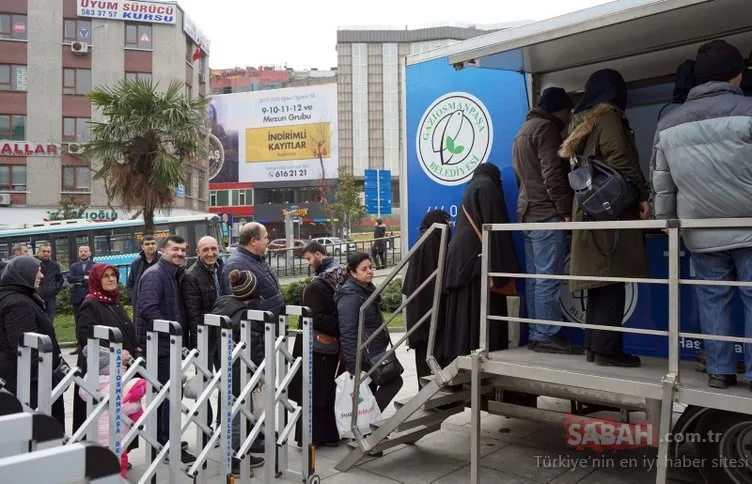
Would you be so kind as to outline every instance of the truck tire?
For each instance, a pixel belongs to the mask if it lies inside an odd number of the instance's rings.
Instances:
[[[674,425],[672,432],[674,436],[682,434],[681,438],[674,438],[670,444],[669,451],[669,456],[675,458],[679,456],[679,452],[683,445],[689,440],[688,436],[696,433],[698,423],[702,416],[710,409],[704,407],[688,406],[687,407]]]
[[[731,412],[713,409],[705,412],[697,423],[696,434],[704,440],[697,444],[698,457],[705,459],[700,471],[706,483],[727,483],[752,484],[752,415]]]

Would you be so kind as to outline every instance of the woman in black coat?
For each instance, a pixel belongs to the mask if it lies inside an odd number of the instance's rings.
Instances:
[[[78,321],[77,340],[80,349],[88,345],[88,338],[93,337],[93,329],[95,325],[107,326],[119,329],[122,335],[123,355],[123,360],[127,362],[132,356],[136,357],[139,352],[136,343],[135,327],[130,317],[119,302],[119,291],[118,286],[119,274],[117,268],[109,264],[97,263],[92,266],[88,279],[89,291],[79,309]],[[73,393],[73,421],[74,431],[78,429],[84,422],[86,418],[86,402],[79,397],[78,385]],[[76,365],[85,373],[87,369],[85,352],[79,351]]]
[[[404,280],[402,292],[406,297],[411,296],[437,268],[441,246],[441,232],[435,230],[431,235],[416,252],[410,262]],[[408,339],[409,347],[414,349],[419,389],[422,387],[420,378],[431,375],[431,371],[426,361],[430,323],[428,318]],[[420,320],[434,305],[434,297],[435,281],[425,286],[406,307],[406,327],[409,332]],[[443,367],[448,363],[443,361],[443,346],[442,333],[443,329],[445,298],[443,293],[439,304],[436,336],[434,344],[434,356],[439,364]],[[438,209],[428,212],[424,217],[420,226],[420,233],[421,237],[435,223],[449,225],[450,215],[443,210]]]
[[[312,398],[312,445],[336,446],[340,439],[336,424],[334,408],[336,388],[335,379],[344,369],[337,370],[339,356],[313,352],[312,357],[312,385],[310,389]],[[313,330],[339,339],[339,324],[336,304],[334,300],[335,290],[347,279],[347,271],[344,266],[336,265],[315,278],[304,288],[300,303],[311,310],[313,322]],[[297,375],[290,387],[290,398],[301,404],[301,378]],[[297,336],[293,350],[293,357],[302,356],[302,336]],[[295,437],[296,443],[301,444],[302,421],[298,420]]]
[[[17,390],[17,377],[18,349],[22,333],[34,332],[49,336],[52,343],[52,373],[63,362],[53,324],[46,313],[44,303],[36,291],[43,277],[40,270],[40,261],[31,256],[19,256],[12,259],[7,265],[0,278],[0,376],[6,383],[4,388],[15,395]],[[30,407],[37,408],[38,357],[37,352],[32,352],[30,380],[31,384]],[[65,426],[65,412],[63,398],[61,397],[52,404],[52,415]],[[53,386],[59,382],[53,377]]]

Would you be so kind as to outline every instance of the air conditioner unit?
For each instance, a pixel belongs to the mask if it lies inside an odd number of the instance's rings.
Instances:
[[[75,155],[83,152],[83,147],[81,144],[75,143],[70,143],[68,146],[68,152]]]
[[[89,48],[89,43],[76,41],[71,43],[71,50],[73,54],[78,55],[84,55],[88,54]]]
[[[0,206],[10,206],[11,204],[11,195],[8,193],[0,193]]]

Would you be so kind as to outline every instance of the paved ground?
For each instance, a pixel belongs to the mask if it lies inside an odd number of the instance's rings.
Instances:
[[[653,451],[629,451],[601,456],[589,451],[577,451],[567,446],[564,440],[564,430],[559,426],[482,414],[482,482],[527,484],[542,483],[562,484],[643,483],[655,482],[655,472],[647,470],[656,455]],[[316,449],[316,471],[324,483],[458,483],[469,482],[470,438],[470,414],[467,410],[447,420],[440,431],[425,437],[415,445],[398,447],[387,450],[381,458],[366,458],[346,474],[338,472],[334,467],[348,452],[348,448],[343,442],[339,447]],[[404,385],[398,398],[412,396],[417,390],[413,353],[400,348],[398,354],[405,368]],[[145,468],[144,450],[138,449],[131,452],[131,461],[134,466],[128,477],[131,482],[136,482]],[[209,467],[210,482],[219,483],[219,451],[214,449]],[[697,474],[690,472],[674,472],[671,482],[702,483]],[[538,405],[553,409],[568,409],[568,402],[541,396]],[[289,453],[290,467],[294,467],[299,460],[300,450],[290,446]],[[185,435],[195,453],[195,433],[192,428]],[[263,482],[263,468],[255,470],[254,484]],[[66,407],[70,419],[72,395],[70,391],[66,395]],[[158,482],[168,482],[163,468],[158,475]],[[299,482],[295,477],[289,476],[277,482]],[[186,476],[181,482],[191,482]],[[74,357],[67,356],[70,363]]]

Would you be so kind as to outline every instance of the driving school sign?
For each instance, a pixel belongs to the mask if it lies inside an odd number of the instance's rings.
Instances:
[[[81,17],[88,17],[115,20],[134,21],[163,24],[176,24],[176,18],[177,14],[176,5],[153,2],[133,1],[83,0],[77,0],[77,14]]]

